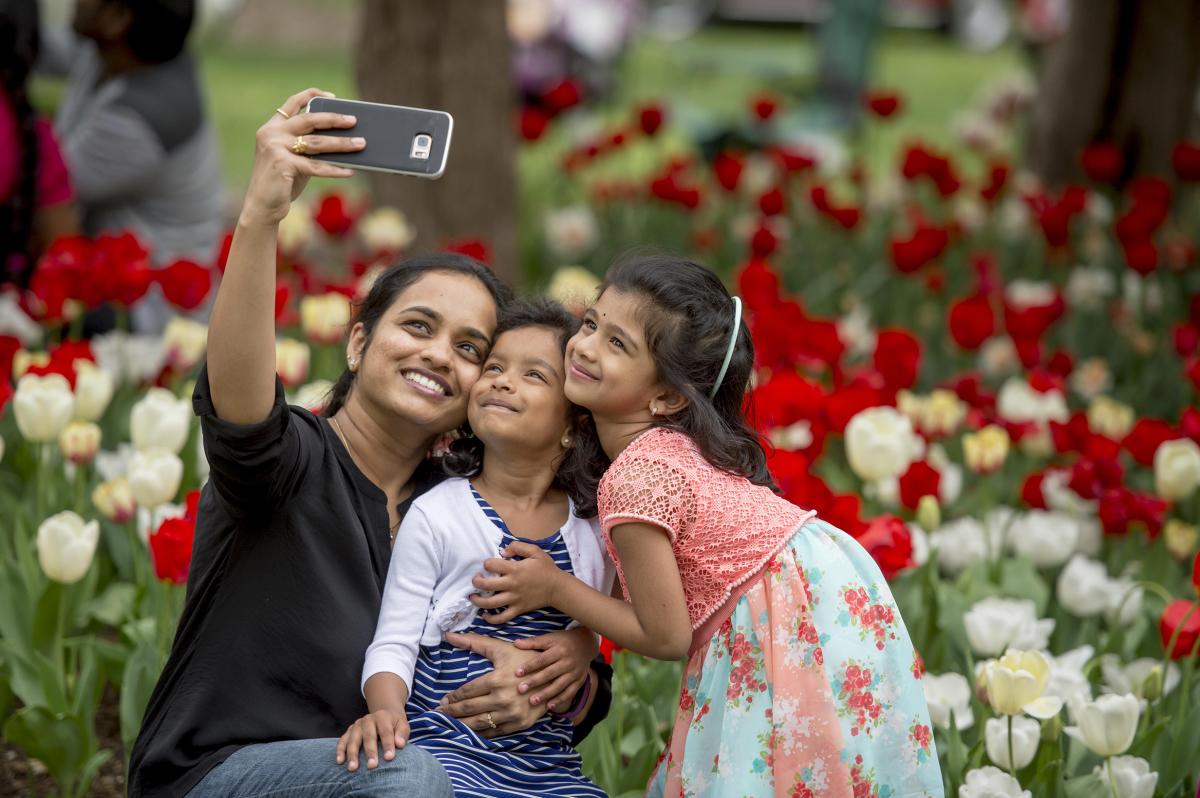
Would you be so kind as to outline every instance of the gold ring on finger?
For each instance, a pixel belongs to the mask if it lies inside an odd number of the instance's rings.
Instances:
[[[290,118],[291,115],[282,109],[282,107],[278,107],[280,108],[275,109],[277,113],[281,115],[285,120]]]
[[[498,728],[492,717],[492,713],[488,712],[485,716],[490,728],[494,730]]]
[[[308,146],[303,136],[297,136],[292,144],[290,148],[291,152],[298,155],[304,155],[307,151]]]

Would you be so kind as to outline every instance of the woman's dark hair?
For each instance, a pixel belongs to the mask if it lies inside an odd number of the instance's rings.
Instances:
[[[744,401],[754,362],[753,340],[745,323],[740,324],[730,364],[713,398],[709,398],[729,347],[735,308],[731,297],[719,278],[708,267],[677,257],[656,254],[631,256],[618,261],[608,270],[600,292],[615,290],[632,295],[641,302],[639,315],[649,350],[656,363],[658,379],[688,399],[687,407],[657,423],[687,435],[714,467],[764,486],[776,487],[767,469],[765,452],[744,414]],[[593,469],[597,485],[604,469],[593,463]]]
[[[4,0],[0,5],[0,93],[6,96],[16,121],[18,134],[18,167],[12,195],[0,208],[0,241],[7,242],[0,246],[0,283],[12,282],[25,286],[33,271],[32,252],[38,166],[40,161],[36,114],[28,99],[27,81],[38,55],[40,42],[37,0]]]
[[[585,409],[571,404],[573,445],[567,449],[556,470],[554,485],[568,494],[574,503],[576,516],[587,518],[596,515],[596,483],[590,480],[594,469],[590,464],[598,459],[606,461],[590,416]],[[567,343],[579,328],[580,320],[557,302],[545,297],[535,296],[513,300],[505,307],[497,326],[495,339],[508,332],[533,327],[548,329],[558,334],[561,352],[565,355]],[[448,454],[442,460],[443,469],[453,477],[472,477],[482,469],[484,444],[466,429],[467,433],[451,443]]]
[[[486,265],[469,257],[454,253],[435,253],[406,259],[390,267],[376,279],[366,297],[357,307],[348,329],[362,322],[366,337],[363,347],[364,355],[371,345],[376,326],[399,296],[426,275],[433,273],[446,273],[466,275],[475,279],[486,288],[495,301],[499,316],[511,298],[511,292]],[[330,418],[343,407],[356,378],[355,373],[346,368],[331,389],[323,414]]]

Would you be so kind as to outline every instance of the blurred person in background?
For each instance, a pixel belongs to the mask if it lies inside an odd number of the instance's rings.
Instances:
[[[185,257],[205,264],[212,259],[220,237],[223,187],[216,134],[209,120],[196,63],[184,46],[195,17],[195,0],[75,0],[71,33],[42,40],[47,47],[43,62],[48,71],[66,72],[67,81],[55,124],[78,197],[84,231],[90,235],[131,229],[149,249],[153,263],[160,266]],[[149,332],[162,330],[171,313],[156,286],[131,314],[134,329]],[[102,317],[89,319],[89,328],[101,329],[112,324]]]
[[[0,0],[0,257],[4,266],[0,270],[0,285],[27,286],[39,255],[56,237],[77,233],[79,227],[70,180],[49,121],[38,116],[28,100],[27,81],[39,51],[39,21],[36,0]]]

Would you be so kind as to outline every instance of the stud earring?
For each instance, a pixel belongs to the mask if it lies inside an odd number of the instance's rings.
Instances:
[[[658,408],[656,404],[651,404],[650,411],[652,416],[658,416]]]
[[[560,441],[561,446],[565,449],[570,448],[572,442],[569,435],[564,434],[564,435]]]
[[[353,373],[357,371],[358,365],[358,359],[352,358],[348,360],[348,366],[349,370]]]

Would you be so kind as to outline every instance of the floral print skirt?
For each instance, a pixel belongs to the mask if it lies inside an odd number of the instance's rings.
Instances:
[[[894,798],[944,795],[921,678],[922,667],[884,578],[868,553],[846,533],[816,518],[803,525],[738,601],[730,617],[705,646],[694,653],[686,665],[672,738],[646,793],[651,796],[789,796]]]

